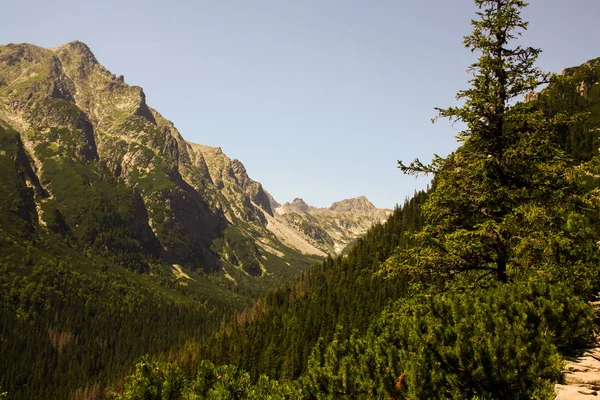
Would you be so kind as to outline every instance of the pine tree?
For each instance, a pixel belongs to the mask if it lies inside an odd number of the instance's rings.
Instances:
[[[461,147],[446,158],[436,156],[429,166],[417,160],[407,166],[399,160],[399,169],[408,174],[435,174],[432,193],[423,208],[425,227],[416,237],[420,245],[400,256],[404,265],[417,265],[419,270],[452,275],[467,271],[496,276],[497,280],[507,282],[510,274],[524,267],[548,264],[555,265],[563,261],[571,243],[563,228],[566,222],[565,210],[580,212],[574,199],[579,190],[569,158],[561,149],[555,127],[569,122],[562,114],[548,120],[533,104],[518,102],[521,97],[549,80],[550,76],[534,66],[541,49],[511,45],[527,29],[528,23],[522,20],[520,12],[528,4],[521,0],[475,0],[478,18],[472,21],[473,32],[463,40],[466,47],[480,56],[467,70],[473,74],[469,88],[458,92],[457,99],[463,101],[461,106],[437,109],[440,117],[463,123],[466,127],[457,137]]]

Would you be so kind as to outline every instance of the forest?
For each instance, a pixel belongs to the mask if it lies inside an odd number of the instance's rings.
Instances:
[[[446,157],[434,156],[430,163],[397,161],[400,173],[432,176],[431,187],[404,200],[384,223],[376,224],[345,253],[316,264],[249,305],[246,296],[210,285],[210,274],[183,285],[122,230],[120,218],[132,210],[90,215],[78,232],[70,232],[59,211],[49,220],[48,235],[37,234],[29,221],[28,191],[36,190],[25,184],[31,167],[18,161],[22,150],[17,133],[0,125],[1,169],[0,203],[6,223],[0,231],[0,398],[97,399],[473,399],[554,399],[554,383],[559,382],[565,359],[591,343],[599,321],[589,303],[600,293],[600,162],[598,133],[600,126],[600,58],[556,75],[543,72],[535,65],[541,49],[517,45],[528,24],[520,15],[527,4],[521,0],[474,0],[478,11],[463,45],[479,57],[468,69],[473,74],[468,87],[457,93],[458,105],[436,109],[437,118],[465,125],[457,137],[458,148]],[[77,235],[93,235],[94,251],[82,246]],[[258,266],[247,262],[248,274],[259,274]],[[84,173],[108,179],[101,170]],[[125,196],[119,186],[110,198]],[[254,260],[253,255],[239,251],[238,256]],[[115,267],[119,263],[129,265],[127,270]],[[235,243],[235,231],[226,236]]]

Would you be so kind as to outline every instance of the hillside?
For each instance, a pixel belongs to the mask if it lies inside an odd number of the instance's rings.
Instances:
[[[273,211],[270,198],[259,183],[251,179],[241,161],[229,159],[220,149],[187,142],[171,122],[146,104],[143,89],[125,84],[122,76],[117,77],[102,66],[84,43],[74,42],[52,49],[46,49],[26,44],[2,46],[0,50],[0,119],[5,127],[18,131],[24,161],[31,165],[31,180],[35,195],[27,201],[36,206],[30,223],[45,226],[52,215],[61,215],[72,239],[93,249],[103,248],[105,253],[123,244],[108,231],[119,229],[139,250],[137,265],[130,265],[131,270],[148,271],[141,259],[141,253],[203,273],[217,273],[247,287],[274,287],[327,253],[338,251],[387,214],[342,213],[339,223],[330,218],[321,219],[316,223],[298,221],[291,217],[279,218]],[[108,200],[104,190],[96,188],[94,196],[84,187],[105,180],[106,189],[122,191]],[[107,213],[115,214],[108,227],[97,222]],[[95,210],[96,216],[89,215],[86,210]],[[98,212],[100,203],[107,210]]]
[[[407,235],[420,229],[422,225],[420,208],[427,197],[426,193],[421,192],[392,213],[386,221],[373,227],[351,247],[346,255],[333,258],[304,272],[301,278],[276,290],[237,317],[230,326],[211,339],[200,353],[217,364],[234,364],[247,371],[256,379],[262,373],[274,378],[296,379],[307,367],[308,357],[319,339],[326,341],[332,340],[338,326],[343,328],[343,336],[348,336],[352,330],[365,331],[372,321],[392,299],[405,296],[409,279],[405,276],[389,278],[378,273],[382,264],[400,248],[407,248],[411,243]]]
[[[29,201],[36,206],[31,223],[47,226],[53,215],[61,215],[70,237],[81,245],[113,254],[124,241],[113,237],[115,228],[140,250],[137,265],[129,265],[130,269],[144,271],[149,269],[140,260],[142,253],[191,270],[206,273],[220,272],[251,285],[254,277],[263,277],[261,285],[278,285],[281,277],[295,275],[283,260],[284,254],[296,260],[296,269],[315,261],[284,245],[266,227],[266,215],[273,214],[262,186],[249,178],[242,164],[206,147],[186,143],[172,123],[146,104],[143,89],[129,85],[105,69],[83,43],[73,42],[51,50],[25,44],[2,46],[0,50],[0,121],[18,132],[24,158],[32,167],[34,195]],[[259,246],[254,243],[255,236],[261,238]],[[102,189],[93,185],[104,181]],[[109,190],[120,192],[108,195]]]

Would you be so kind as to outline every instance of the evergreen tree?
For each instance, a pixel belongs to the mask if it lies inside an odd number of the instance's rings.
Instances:
[[[585,192],[574,176],[571,159],[561,149],[555,127],[570,123],[561,113],[548,120],[533,104],[516,102],[519,98],[548,80],[549,76],[533,66],[541,50],[510,45],[527,29],[528,23],[521,20],[520,11],[528,4],[521,0],[475,0],[478,19],[472,21],[473,32],[463,40],[466,47],[481,56],[468,68],[473,75],[470,88],[458,92],[457,99],[464,101],[461,106],[438,109],[440,117],[465,124],[465,129],[456,137],[462,146],[454,153],[445,158],[435,156],[430,166],[416,160],[408,166],[399,161],[399,167],[403,172],[413,174],[434,173],[433,191],[423,208],[425,227],[416,237],[421,245],[400,255],[400,263],[417,265],[421,270],[449,275],[466,272],[489,275],[494,274],[499,281],[506,282],[512,273],[532,267],[547,266],[555,267],[562,262],[568,264],[574,241],[565,228],[569,218],[564,212],[567,208],[576,214],[573,218],[585,220],[583,198],[576,196]],[[591,235],[586,238],[584,246],[593,239]]]

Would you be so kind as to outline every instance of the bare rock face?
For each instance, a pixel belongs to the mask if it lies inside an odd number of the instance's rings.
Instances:
[[[270,215],[273,215],[269,199],[261,184],[250,179],[244,166],[237,158],[232,161],[232,171],[239,185],[249,197],[253,203],[257,205]]]
[[[281,205],[281,204],[277,202],[271,194],[267,191],[265,191],[266,194],[268,199],[271,210],[274,210],[282,206]]]

